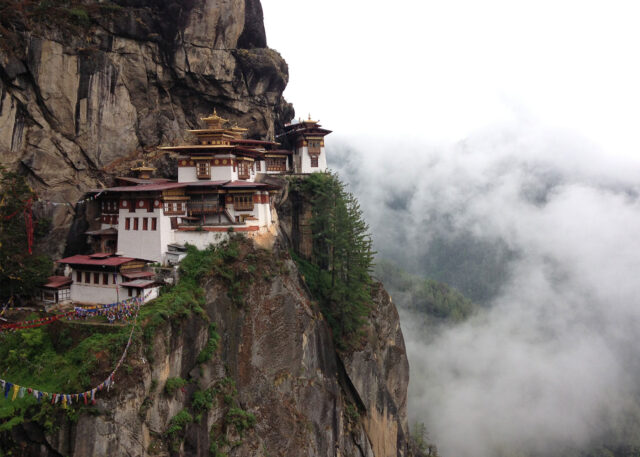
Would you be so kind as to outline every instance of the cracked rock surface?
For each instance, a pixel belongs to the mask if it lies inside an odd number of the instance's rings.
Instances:
[[[280,55],[267,47],[259,0],[119,0],[113,3],[88,1],[83,2],[89,21],[79,26],[66,17],[62,7],[52,8],[43,19],[27,15],[0,19],[5,35],[0,45],[0,164],[10,169],[23,171],[41,197],[53,201],[74,203],[90,189],[110,184],[112,174],[124,172],[143,155],[149,162],[165,163],[155,147],[186,141],[186,129],[200,127],[199,118],[216,108],[218,113],[248,128],[250,138],[270,138],[281,125],[293,117],[293,108],[281,97],[288,80],[288,67]],[[40,209],[54,224],[49,240],[51,255],[60,254],[77,209],[58,205]]]

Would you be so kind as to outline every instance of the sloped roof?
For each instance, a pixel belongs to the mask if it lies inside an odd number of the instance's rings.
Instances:
[[[41,287],[47,288],[56,289],[71,285],[73,281],[71,278],[64,276],[50,276],[47,283]]]
[[[155,285],[155,281],[151,280],[136,279],[132,281],[121,283],[120,286],[127,287],[142,288],[142,289],[150,287]]]
[[[142,185],[124,186],[120,186],[108,188],[100,189],[95,189],[89,192],[95,193],[114,192],[144,192],[159,191],[177,188],[184,187],[185,183],[170,182],[165,183],[149,184]]]
[[[58,263],[62,263],[76,265],[84,265],[107,266],[117,266],[136,260],[135,258],[115,256],[104,258],[93,258],[88,255],[76,255],[74,256],[68,257],[57,261]]]
[[[128,279],[132,279],[147,278],[155,276],[156,275],[152,272],[146,271],[140,271],[136,272],[122,272],[121,275],[126,278]]]

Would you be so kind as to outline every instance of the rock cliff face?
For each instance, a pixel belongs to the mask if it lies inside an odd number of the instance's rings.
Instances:
[[[209,341],[209,323],[196,314],[163,326],[155,333],[151,354],[140,347],[128,357],[129,375],[119,375],[114,390],[100,396],[95,412],[81,414],[76,423],[65,421],[57,431],[47,434],[32,427],[24,427],[14,432],[14,439],[28,455],[85,457],[103,455],[151,456],[156,455],[205,456],[223,452],[230,456],[335,456],[394,457],[407,455],[406,399],[408,368],[397,312],[381,285],[375,295],[373,314],[365,345],[355,353],[336,355],[327,324],[308,295],[294,263],[276,244],[275,253],[255,249],[245,242],[233,267],[248,285],[239,301],[230,299],[228,285],[218,276],[211,276],[205,283],[206,297],[205,312],[221,337],[218,349],[209,362],[198,363],[198,355]],[[209,411],[199,409],[193,392],[215,390]],[[193,418],[175,435],[169,433],[176,417],[185,409]],[[255,424],[245,428],[231,416],[240,410],[255,415]],[[188,381],[182,389],[167,393],[167,380],[179,377]]]
[[[0,164],[13,169],[23,168],[40,197],[54,201],[74,203],[88,190],[108,181],[111,173],[127,169],[131,162],[147,152],[147,159],[162,165],[162,158],[155,153],[155,146],[183,141],[186,129],[198,127],[198,119],[216,107],[219,113],[249,128],[250,137],[270,137],[280,125],[293,117],[292,107],[281,96],[289,78],[287,65],[277,52],[267,48],[260,0],[119,0],[115,2],[80,0],[73,2],[30,2],[22,0],[0,0]],[[74,215],[68,206],[41,208],[54,222],[53,240],[57,246],[68,230]]]

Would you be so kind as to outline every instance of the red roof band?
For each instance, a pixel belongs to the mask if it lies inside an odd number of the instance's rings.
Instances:
[[[64,288],[67,286],[71,285],[73,281],[72,279],[65,276],[50,276],[47,283],[41,286],[45,288],[56,289]]]
[[[127,257],[116,257],[116,256],[104,258],[92,258],[92,256],[86,255],[77,255],[58,260],[57,262],[60,263],[75,265],[107,266],[119,266],[126,263],[133,261],[138,259]]]
[[[101,189],[95,189],[89,192],[95,193],[106,192],[140,192],[159,191],[171,189],[190,187],[219,187],[224,189],[229,188],[268,188],[271,186],[263,183],[244,181],[197,181],[191,182],[154,184],[127,186],[123,186]]]

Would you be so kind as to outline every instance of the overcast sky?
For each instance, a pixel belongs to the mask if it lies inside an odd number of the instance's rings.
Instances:
[[[416,137],[431,143],[455,142],[487,127],[510,123],[533,123],[583,136],[608,153],[635,157],[640,149],[640,61],[638,57],[640,4],[636,1],[543,0],[531,1],[497,0],[455,0],[439,1],[397,0],[393,2],[373,0],[262,0],[269,46],[279,51],[289,64],[290,82],[285,95],[294,105],[298,115],[312,114],[340,136],[361,138],[369,135],[396,138],[402,136]]]

